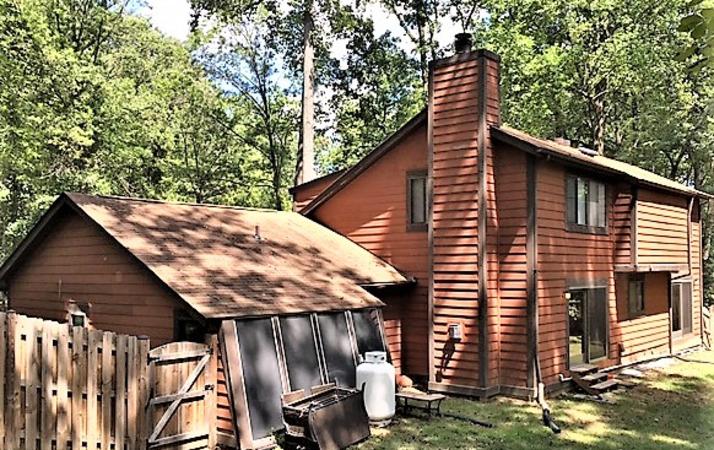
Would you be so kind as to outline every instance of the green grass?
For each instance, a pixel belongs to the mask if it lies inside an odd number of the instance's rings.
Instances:
[[[399,417],[389,428],[373,430],[372,438],[360,445],[359,449],[393,449],[418,450],[441,449],[512,449],[516,450],[563,449],[714,449],[714,352],[702,351],[685,356],[703,363],[679,362],[665,368],[648,371],[644,380],[636,388],[611,394],[612,405],[561,397],[549,400],[556,421],[564,431],[557,436],[541,424],[540,409],[530,403],[501,398],[486,402],[473,401],[462,399],[447,399],[442,410],[469,416],[493,423],[497,427],[489,429],[446,418],[428,420]]]

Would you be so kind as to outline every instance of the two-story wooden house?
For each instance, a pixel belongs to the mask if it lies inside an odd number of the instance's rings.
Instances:
[[[392,355],[403,373],[427,377],[430,389],[484,397],[499,393],[530,397],[539,378],[550,390],[559,387],[573,365],[587,363],[603,367],[638,361],[702,344],[702,265],[700,203],[711,196],[634,166],[561,142],[542,140],[501,124],[499,97],[499,57],[488,51],[465,49],[454,56],[431,63],[428,107],[350,169],[294,187],[295,210],[360,244],[418,281],[406,292],[396,292],[386,299],[385,319]]]

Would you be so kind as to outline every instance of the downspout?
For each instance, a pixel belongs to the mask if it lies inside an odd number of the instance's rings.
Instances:
[[[527,217],[527,261],[528,295],[527,314],[529,350],[528,348],[529,360],[528,381],[534,390],[534,396],[542,411],[543,423],[555,433],[560,433],[560,429],[551,416],[551,410],[545,399],[545,386],[542,377],[539,354],[539,318],[537,288],[537,227],[536,212],[537,206],[536,183],[536,161],[534,155],[527,155],[527,200],[528,206]],[[535,377],[535,383],[532,382]]]
[[[479,122],[477,140],[478,152],[477,156],[478,172],[478,287],[479,350],[479,379],[483,392],[483,397],[486,399],[489,386],[489,361],[490,349],[488,323],[489,302],[488,293],[488,255],[487,251],[488,243],[487,231],[488,223],[488,201],[487,192],[488,188],[487,167],[487,146],[486,142],[487,128],[487,121],[486,58],[482,55],[478,60],[479,89],[478,94],[478,118]]]

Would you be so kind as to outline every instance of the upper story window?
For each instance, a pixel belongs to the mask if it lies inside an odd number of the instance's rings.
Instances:
[[[606,193],[604,183],[583,177],[572,175],[568,175],[566,180],[567,200],[566,210],[567,212],[567,227],[569,231],[574,231],[605,234],[607,231],[606,226],[607,222],[606,217]]]
[[[407,176],[407,228],[410,230],[427,230],[427,173],[424,169],[420,171],[409,172]]]

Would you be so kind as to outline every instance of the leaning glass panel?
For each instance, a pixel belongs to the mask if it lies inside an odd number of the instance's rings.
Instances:
[[[314,333],[309,315],[297,315],[293,316],[280,317],[279,321],[289,380],[291,390],[309,390],[313,387],[323,384],[321,377]]]

